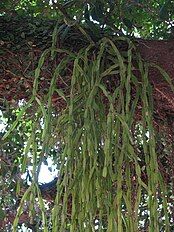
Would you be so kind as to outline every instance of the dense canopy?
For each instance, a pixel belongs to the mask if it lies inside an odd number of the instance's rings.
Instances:
[[[0,147],[0,231],[25,231],[25,227],[33,231],[68,231],[72,232],[95,231],[119,232],[156,231],[174,231],[174,217],[174,74],[174,1],[136,0],[112,0],[108,1],[100,0],[52,1],[42,0],[1,0],[0,7]],[[56,168],[55,177],[51,182],[39,182],[39,175],[44,163],[52,173]]]

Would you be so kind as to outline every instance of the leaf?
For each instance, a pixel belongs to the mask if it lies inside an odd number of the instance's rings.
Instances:
[[[161,8],[159,14],[160,19],[163,20],[167,20],[169,17],[169,12],[167,4],[164,4]]]
[[[90,21],[90,16],[89,12],[88,5],[85,6],[84,15],[85,21],[88,20],[86,21]]]
[[[92,38],[94,37],[95,38],[99,38],[100,36],[100,29],[99,25],[98,25],[95,23],[91,21],[87,20],[86,21],[86,22],[90,31],[89,34]]]
[[[133,28],[133,24],[132,21],[126,18],[123,18],[123,22],[128,29],[132,29]]]
[[[3,220],[5,217],[5,213],[3,209],[2,210],[2,206],[0,206],[0,220]]]
[[[77,1],[71,0],[67,2],[66,1],[63,5],[62,4],[63,8],[67,8],[72,7],[75,3]]]
[[[27,109],[33,101],[33,96],[28,102],[21,110],[18,115],[17,118],[13,123],[10,128],[5,134],[2,139],[3,140],[8,137],[11,132],[15,129],[22,117],[26,111]]]
[[[25,33],[23,32],[22,31],[21,36],[24,40],[25,36]]]
[[[68,34],[70,30],[70,26],[66,25],[66,27],[63,32],[60,36],[61,40],[61,44],[62,43],[65,41]]]
[[[99,22],[102,23],[104,18],[104,14],[103,9],[104,11],[104,6],[102,2],[100,1],[96,1],[95,5],[94,6],[91,11],[91,15],[94,21],[95,20]]]

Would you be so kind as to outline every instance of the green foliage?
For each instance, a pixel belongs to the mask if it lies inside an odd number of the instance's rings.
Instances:
[[[41,18],[51,18],[58,19],[60,22],[65,20],[68,25],[72,25],[77,23],[86,27],[91,31],[91,33],[96,35],[96,37],[100,37],[100,33],[113,34],[124,34],[132,36],[138,36],[146,38],[173,38],[174,3],[173,0],[168,0],[166,1],[162,0],[158,1],[154,0],[136,1],[137,0],[127,1],[109,1],[99,0],[101,1],[92,0],[88,2],[80,0],[72,1],[59,1],[56,3],[53,1],[32,0],[34,1],[23,0],[11,1],[1,1],[2,14],[16,13],[15,14]]]
[[[18,208],[13,225],[13,232],[18,231],[20,218],[27,206],[28,217],[32,226],[36,222],[37,231],[51,231],[69,232],[81,231],[134,232],[147,228],[150,232],[159,231],[169,232],[172,227],[172,214],[169,209],[172,186],[165,183],[163,174],[159,171],[159,156],[165,152],[158,152],[158,145],[167,144],[165,137],[159,138],[153,125],[153,110],[152,87],[148,80],[149,69],[153,66],[161,73],[165,81],[174,89],[172,82],[166,72],[156,65],[147,63],[142,60],[133,43],[129,37],[138,35],[145,38],[170,38],[171,34],[171,29],[174,18],[173,1],[101,1],[92,0],[88,2],[84,1],[60,1],[50,5],[48,1],[37,0],[33,1],[22,0],[20,1],[2,1],[3,13],[8,19],[8,14],[14,14],[17,18],[32,17],[34,22],[30,26],[35,33],[35,23],[41,22],[42,17],[56,19],[58,22],[53,33],[52,45],[43,52],[34,73],[34,83],[30,99],[18,109],[4,112],[4,117],[8,119],[6,131],[1,133],[1,152],[3,150],[1,166],[1,196],[0,219],[4,218],[7,205],[12,208],[13,204]],[[52,212],[50,205],[48,214],[38,181],[41,165],[48,157],[53,157],[59,171],[59,177],[57,185],[57,192]],[[59,37],[62,42],[66,38],[71,36],[71,27],[79,30],[88,42],[77,52],[58,48],[56,44]],[[55,68],[50,83],[47,94],[40,96],[38,92],[42,69],[45,63],[59,57],[63,57]],[[70,76],[71,83],[68,89],[68,94],[57,85],[57,81],[64,78],[66,71],[71,69]],[[56,112],[52,102],[52,98],[55,91],[65,102],[66,107]],[[26,173],[32,165],[31,184],[27,185],[27,177],[23,182],[19,175]],[[20,30],[20,39],[24,39],[29,32]],[[119,43],[124,43],[127,47],[123,52],[119,48]],[[139,77],[134,74],[134,63],[139,71]],[[137,120],[136,116],[137,110],[142,115],[141,120]],[[108,82],[114,83],[112,88],[108,86]],[[8,194],[2,189],[11,189]],[[165,151],[167,155],[172,151],[170,150]],[[60,152],[56,151],[58,145]],[[80,41],[76,34],[74,36]]]
[[[16,114],[16,118],[11,126],[2,139],[13,138],[16,130],[24,137],[24,141],[19,141],[20,137],[15,137],[22,146],[22,162],[17,163],[18,172],[24,172],[29,164],[28,159],[32,165],[32,183],[22,196],[13,225],[13,231],[17,231],[20,216],[24,211],[25,204],[29,203],[29,215],[31,224],[37,216],[35,209],[37,203],[42,216],[40,230],[45,231],[51,226],[52,231],[119,231],[135,231],[142,228],[148,227],[150,231],[158,231],[162,229],[170,232],[171,220],[171,214],[168,208],[168,194],[171,190],[164,182],[162,174],[158,171],[157,136],[153,127],[153,111],[152,88],[148,80],[149,65],[143,62],[138,53],[135,58],[141,75],[139,80],[133,73],[133,54],[137,51],[131,40],[120,37],[112,40],[105,38],[101,39],[96,45],[92,43],[75,54],[65,50],[52,48],[46,49],[40,58],[36,69],[32,95],[30,99]],[[51,217],[52,221],[48,224],[48,217],[38,184],[38,175],[44,158],[50,155],[50,150],[56,147],[57,141],[62,147],[62,152],[59,158],[60,165],[59,170],[60,174],[57,186],[57,193]],[[66,54],[54,71],[47,95],[41,98],[37,95],[41,70],[49,55],[53,58],[61,54]],[[73,62],[70,91],[68,97],[56,86],[56,80],[60,78],[65,68],[69,62]],[[55,90],[66,102],[66,109],[55,115],[51,99]],[[105,81],[113,76],[119,81],[114,89],[108,89]],[[138,123],[135,122],[137,106],[141,103],[142,107],[142,121]],[[127,43],[128,49],[123,53],[118,50],[117,45],[120,41]],[[169,78],[165,72],[159,68],[165,79],[173,87]],[[28,110],[31,106],[35,106],[32,111],[32,118]],[[143,213],[145,209],[149,212],[144,219]],[[20,185],[16,186],[17,195],[20,191]],[[146,180],[142,180],[142,173],[146,174]],[[132,98],[131,93],[134,89],[136,95]],[[91,56],[95,50],[95,57]],[[41,120],[44,121],[41,127]],[[159,206],[162,205],[162,212]],[[139,141],[135,136],[139,136]],[[20,160],[18,155],[16,160]],[[25,128],[28,128],[26,133]],[[96,224],[98,229],[95,229]]]

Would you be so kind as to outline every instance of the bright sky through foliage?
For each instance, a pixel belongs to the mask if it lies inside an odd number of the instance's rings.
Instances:
[[[55,168],[51,159],[49,157],[47,160],[48,166],[44,164],[42,164],[40,172],[38,181],[40,182],[38,183],[47,183],[52,181],[56,176]],[[52,168],[52,170],[48,170],[51,168]]]
[[[40,182],[38,183],[47,183],[51,181],[55,178],[57,173],[55,171],[56,167],[53,164],[52,160],[49,157],[47,160],[47,164],[49,165],[42,164],[41,167],[38,181]],[[0,132],[3,132],[4,131],[6,127],[6,123],[4,118],[3,117],[1,110],[0,113]],[[31,168],[32,167],[29,167],[29,171]],[[24,175],[24,179],[25,177],[27,175]]]
[[[5,119],[4,120],[1,110],[0,112],[0,132],[4,131],[4,130],[6,126]]]

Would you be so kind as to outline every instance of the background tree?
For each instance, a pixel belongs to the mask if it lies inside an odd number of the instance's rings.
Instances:
[[[0,149],[1,169],[1,192],[0,225],[3,231],[24,231],[24,226],[34,231],[168,231],[172,231],[174,222],[173,196],[174,190],[173,128],[174,98],[173,88],[174,50],[173,32],[174,20],[174,1],[93,1],[39,1],[18,0],[16,1],[1,1],[0,31],[1,35],[0,93],[1,119],[6,125],[5,129],[1,131],[1,145]],[[42,163],[47,163],[47,158],[51,158],[56,167],[58,175],[52,182],[45,184],[37,182]]]

